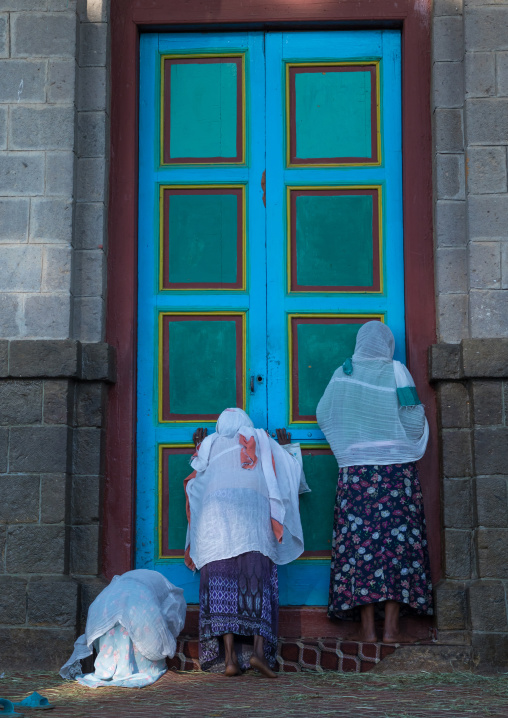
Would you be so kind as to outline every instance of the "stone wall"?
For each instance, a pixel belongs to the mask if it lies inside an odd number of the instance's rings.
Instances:
[[[507,0],[436,0],[433,24],[433,106],[435,165],[435,252],[438,343],[431,351],[430,376],[438,391],[442,457],[442,497],[444,532],[444,577],[436,590],[437,620],[441,641],[472,644],[478,666],[508,666],[508,561],[507,557],[508,525],[507,481],[508,477],[508,418],[507,414],[508,360],[508,338],[508,203],[507,166],[508,134],[508,4]]]
[[[99,579],[101,498],[104,458],[104,422],[107,387],[114,377],[111,350],[103,343],[105,286],[108,125],[107,56],[108,50],[107,2],[100,0],[4,0],[0,4],[0,360],[0,657],[9,642],[9,669],[34,665],[58,668],[68,654],[87,607],[102,584]]]

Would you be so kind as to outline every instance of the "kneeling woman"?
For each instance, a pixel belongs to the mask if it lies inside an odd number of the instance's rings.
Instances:
[[[234,408],[225,410],[218,419],[215,433],[205,438],[206,431],[198,429],[194,436],[197,451],[191,463],[194,472],[185,480],[189,526],[186,559],[187,567],[200,569],[200,662],[203,670],[217,670],[223,668],[226,676],[240,675],[242,669],[253,667],[270,677],[275,677],[273,670],[276,660],[278,615],[278,589],[277,566],[294,560],[304,551],[298,497],[301,470],[297,461],[262,430],[254,428],[252,421],[244,411]],[[253,645],[242,645],[240,637],[253,637]],[[287,442],[285,431],[278,432],[281,442]],[[219,639],[223,636],[224,655]]]
[[[421,614],[432,614],[432,594],[421,488],[415,462],[424,454],[428,437],[428,425],[410,374],[404,365],[392,360],[395,342],[390,328],[378,321],[371,321],[359,328],[353,357],[336,370],[317,408],[317,420],[338,462],[339,474],[335,508],[329,604],[329,616],[351,620],[360,608],[361,627],[354,639],[367,642],[376,642],[374,605],[383,603],[385,617],[384,621],[383,642],[408,642],[412,638],[399,630],[399,608]]]

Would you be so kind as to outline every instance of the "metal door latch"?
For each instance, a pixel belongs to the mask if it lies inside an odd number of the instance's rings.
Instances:
[[[255,387],[256,385],[260,385],[264,382],[264,378],[262,375],[258,374],[257,376],[253,375],[251,375],[250,380],[250,393],[253,394],[255,393]]]

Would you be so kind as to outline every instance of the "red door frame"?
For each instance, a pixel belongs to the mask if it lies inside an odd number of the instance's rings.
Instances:
[[[108,251],[107,341],[118,349],[117,382],[111,391],[108,404],[106,449],[106,475],[103,518],[103,572],[107,579],[133,568],[135,491],[136,355],[138,120],[139,32],[147,29],[184,30],[189,26],[225,26],[236,24],[275,28],[291,23],[291,30],[318,24],[343,23],[347,27],[399,26],[402,30],[403,178],[405,289],[408,363],[427,411],[431,432],[429,447],[420,467],[426,509],[433,579],[438,580],[441,572],[439,466],[435,398],[427,379],[427,348],[436,341],[433,254],[430,83],[431,62],[430,55],[431,0],[274,0],[268,4],[265,0],[188,0],[184,2],[161,0],[111,0],[111,137]]]

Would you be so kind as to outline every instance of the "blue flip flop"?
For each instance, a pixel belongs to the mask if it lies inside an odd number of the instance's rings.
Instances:
[[[14,709],[14,704],[10,701],[6,699],[0,698],[0,717],[7,716],[16,716],[19,718],[24,718],[24,714],[15,712]]]
[[[33,710],[46,710],[53,709],[55,706],[49,703],[48,699],[35,692],[34,691],[31,695],[24,699],[20,702],[13,703],[15,708],[19,708]]]

